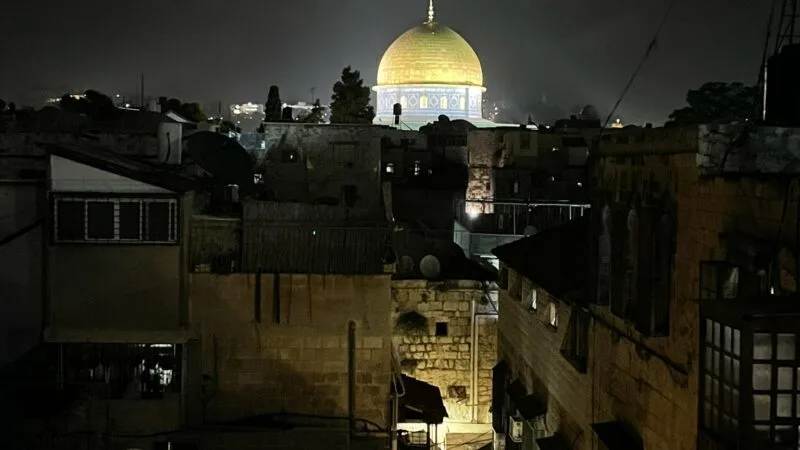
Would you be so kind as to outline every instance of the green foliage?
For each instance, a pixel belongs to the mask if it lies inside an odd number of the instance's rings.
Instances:
[[[279,90],[277,86],[273,85],[269,87],[268,97],[265,106],[265,122],[279,122],[282,118],[282,102],[279,94]]]
[[[324,117],[325,107],[321,106],[319,98],[314,103],[311,111],[308,115],[304,117],[302,121],[305,123],[315,123],[313,124],[323,123]]]
[[[333,87],[330,123],[341,123],[370,124],[375,116],[374,108],[370,104],[370,90],[368,86],[364,86],[364,83],[359,71],[353,70],[349,66],[343,69],[341,77],[341,81],[337,81]]]
[[[184,117],[189,120],[196,122],[201,122],[207,120],[207,117],[198,103],[194,102],[190,103],[184,103],[180,100],[175,98],[159,97],[159,103],[162,114],[171,111]]]
[[[749,86],[739,83],[710,82],[702,85],[699,89],[691,90],[687,93],[686,101],[690,106],[674,110],[669,116],[668,126],[691,125],[709,123],[724,124],[741,121],[752,118],[754,115],[758,90],[756,86]]]
[[[428,331],[428,321],[426,317],[415,311],[407,311],[398,316],[395,322],[395,326],[398,331],[408,334],[426,334]]]

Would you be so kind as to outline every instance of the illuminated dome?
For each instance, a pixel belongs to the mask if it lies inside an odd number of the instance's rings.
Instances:
[[[495,125],[482,117],[483,74],[478,56],[466,40],[449,27],[439,24],[434,18],[433,0],[429,0],[428,20],[421,25],[408,30],[393,42],[385,52],[379,65],[376,85],[372,88],[377,94],[375,123],[415,129],[437,121],[441,114],[453,120],[465,120],[479,127]],[[400,117],[395,117],[394,104],[400,104],[401,112]]]
[[[467,41],[451,28],[432,21],[408,30],[393,42],[384,54],[379,66],[377,79],[378,85],[429,84],[475,86],[483,86],[483,78],[481,65],[477,55]]]

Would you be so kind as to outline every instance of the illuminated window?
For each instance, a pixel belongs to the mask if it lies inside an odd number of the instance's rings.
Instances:
[[[405,109],[407,106],[407,100],[406,96],[401,96],[400,99],[400,104],[403,109]]]
[[[439,104],[439,108],[442,109],[446,109],[447,107],[447,98],[446,96],[442,96],[440,99]]]
[[[557,328],[558,326],[558,312],[557,305],[554,303],[550,303],[548,307],[549,311],[549,322],[550,326]]]
[[[466,108],[466,98],[462,96],[460,96],[459,101],[459,109],[461,110],[465,110]]]
[[[420,108],[425,109],[429,108],[428,107],[428,100],[427,96],[424,95],[420,97]]]

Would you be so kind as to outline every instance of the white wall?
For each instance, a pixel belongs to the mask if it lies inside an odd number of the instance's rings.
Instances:
[[[56,156],[50,156],[51,190],[55,192],[98,192],[121,193],[171,193],[168,190],[98,169],[63,158]]]

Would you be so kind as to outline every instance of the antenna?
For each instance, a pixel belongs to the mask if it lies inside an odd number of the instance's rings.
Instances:
[[[435,22],[434,17],[434,5],[433,0],[429,0],[428,15],[428,19],[426,23],[431,24]]]
[[[140,109],[144,111],[145,105],[145,99],[144,74],[143,71],[140,75]]]

